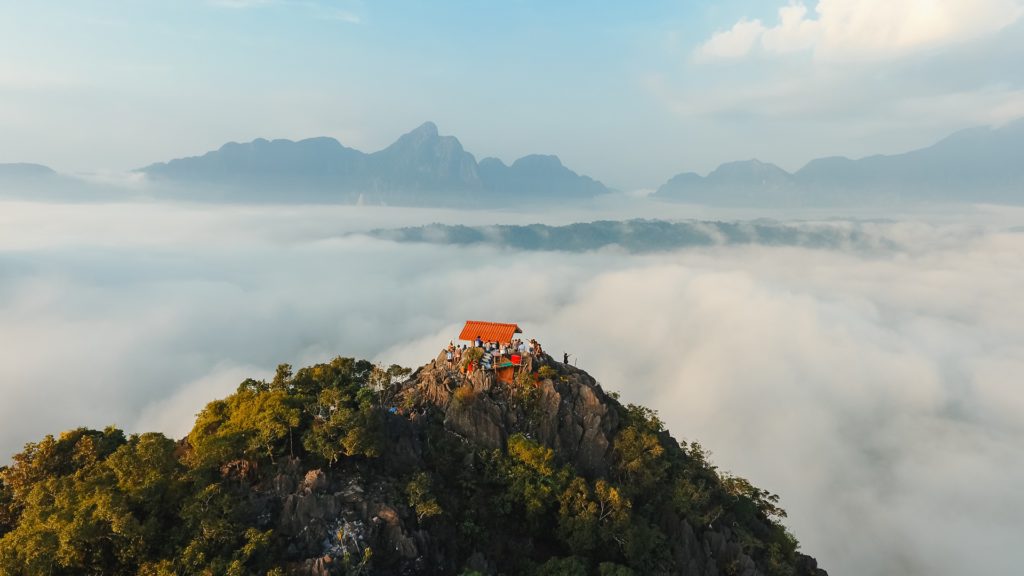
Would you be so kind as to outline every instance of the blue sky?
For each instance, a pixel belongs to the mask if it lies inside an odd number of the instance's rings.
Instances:
[[[567,165],[621,188],[654,187],[681,170],[708,171],[723,161],[756,157],[793,169],[817,155],[894,152],[925,145],[955,129],[981,124],[999,124],[1024,114],[1024,28],[1020,22],[1022,0],[827,0],[803,3],[764,1],[655,1],[639,3],[547,2],[372,2],[316,0],[0,1],[0,162],[33,161],[67,171],[125,170],[172,157],[201,153],[231,140],[328,135],[356,148],[373,151],[429,119],[479,157],[495,155],[509,162],[526,153],[557,153]]]

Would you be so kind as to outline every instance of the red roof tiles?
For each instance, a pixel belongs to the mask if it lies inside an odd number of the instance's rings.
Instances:
[[[475,340],[479,336],[483,341],[508,342],[512,340],[514,334],[523,332],[516,324],[475,321],[467,321],[465,326],[460,334],[459,339],[469,341]]]

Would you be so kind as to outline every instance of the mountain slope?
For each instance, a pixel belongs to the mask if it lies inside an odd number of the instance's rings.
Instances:
[[[332,138],[316,138],[300,141],[259,139],[247,144],[230,143],[203,155],[153,164],[139,170],[156,182],[185,185],[192,195],[208,199],[342,202],[362,201],[406,205],[449,205],[513,203],[512,196],[556,200],[562,197],[589,197],[608,192],[602,184],[565,168],[555,157],[525,157],[507,167],[492,158],[479,165],[473,155],[465,151],[456,137],[439,135],[436,125],[428,122],[401,137],[385,149],[369,154],[345,147]]]
[[[0,472],[0,573],[209,574],[550,574],[825,575],[813,559],[796,552],[796,542],[777,521],[784,516],[776,497],[742,479],[718,473],[697,443],[676,443],[650,409],[622,405],[584,372],[545,356],[531,357],[511,383],[499,382],[491,371],[448,368],[442,356],[412,373],[395,365],[387,370],[345,357],[295,372],[283,364],[271,382],[245,380],[233,395],[206,405],[188,438],[176,443],[156,433],[127,437],[118,430],[76,430],[30,445]]]
[[[467,189],[472,190],[481,188],[475,158],[464,150],[460,142],[453,136],[440,136],[436,126],[428,121],[413,131],[402,136],[394,143],[385,149],[369,155],[368,162],[372,174],[384,182],[387,189],[424,190]]]
[[[855,160],[842,157],[816,158],[792,175],[774,166],[756,161],[725,164],[704,178],[692,173],[676,175],[654,193],[659,198],[698,203],[760,205],[855,203],[865,201],[922,200],[931,201],[1024,203],[1024,118],[998,128],[982,127],[957,132],[931,146],[897,155],[877,155]]]
[[[57,175],[55,171],[48,167],[43,165],[30,163],[0,163],[0,179],[6,180],[11,179],[32,179],[53,177]]]

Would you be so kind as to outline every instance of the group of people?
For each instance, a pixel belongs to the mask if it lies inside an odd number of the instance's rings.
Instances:
[[[514,339],[510,342],[484,341],[479,334],[473,342],[473,347],[483,349],[483,355],[479,361],[483,367],[488,368],[500,361],[502,357],[510,357],[516,355],[524,356],[528,354],[532,356],[539,356],[543,354],[543,348],[535,339],[531,339],[527,342],[520,339]],[[467,344],[457,345],[452,340],[445,351],[446,362],[449,369],[453,369],[461,364],[463,354],[471,347]]]
[[[446,363],[449,370],[454,369],[455,364],[460,366],[463,352],[467,349],[466,345],[458,346],[451,342],[445,351]]]

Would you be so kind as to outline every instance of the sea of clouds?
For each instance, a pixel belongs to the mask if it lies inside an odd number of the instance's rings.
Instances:
[[[613,207],[593,214],[456,212],[325,206],[260,207],[143,203],[77,205],[1,202],[0,218],[0,462],[29,442],[71,427],[117,425],[131,431],[159,430],[178,438],[188,432],[193,416],[208,400],[227,395],[246,377],[268,377],[281,361],[300,366],[344,355],[414,366],[427,362],[469,318],[517,322],[555,356],[566,351],[609,390],[658,410],[675,437],[702,441],[720,467],[781,495],[791,530],[831,574],[918,574],[1013,573],[1024,561],[1024,388],[1024,232],[1024,212],[990,208],[856,220],[860,232],[878,236],[880,249],[717,246],[638,256],[614,249],[579,254],[513,251],[494,246],[398,244],[350,232],[436,222],[477,224],[575,221],[651,214],[644,209]],[[658,215],[704,217],[709,215],[677,207]]]

